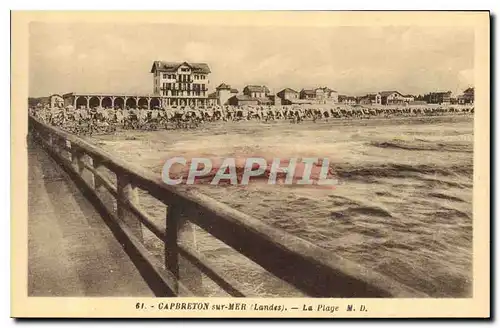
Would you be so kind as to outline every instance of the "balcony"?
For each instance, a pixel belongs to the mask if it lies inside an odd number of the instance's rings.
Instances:
[[[195,80],[191,78],[189,79],[183,80],[179,78],[178,77],[175,81],[178,83],[194,83],[195,81]]]

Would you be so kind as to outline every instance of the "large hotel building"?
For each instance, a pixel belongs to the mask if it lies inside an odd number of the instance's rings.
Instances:
[[[155,61],[151,69],[153,76],[153,92],[155,96],[160,96],[165,106],[191,106],[208,105],[208,89],[210,69],[206,63],[171,62]]]
[[[217,103],[217,99],[213,96],[208,96],[209,75],[211,72],[209,66],[205,63],[172,62],[154,61],[150,72],[153,74],[153,94],[143,95],[138,95],[126,93],[79,93],[75,92],[64,94],[62,97],[57,95],[64,104],[64,106],[71,105],[77,108],[92,108],[96,107],[113,108],[140,108],[144,109],[165,108],[172,106],[197,106],[212,105]]]

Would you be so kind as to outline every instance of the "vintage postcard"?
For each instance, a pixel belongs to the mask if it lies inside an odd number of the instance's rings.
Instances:
[[[313,318],[490,317],[489,129],[490,125],[490,15],[488,11],[442,12],[28,12],[12,12],[12,285],[12,317]]]

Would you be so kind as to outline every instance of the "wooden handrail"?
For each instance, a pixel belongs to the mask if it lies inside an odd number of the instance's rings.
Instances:
[[[308,295],[315,297],[429,297],[427,295],[356,263],[352,262],[282,230],[270,226],[194,190],[180,191],[171,186],[164,184],[161,177],[136,165],[126,162],[75,136],[52,126],[47,125],[30,116],[29,121],[31,130],[43,138],[54,138],[69,141],[75,154],[84,154],[116,174],[118,180],[124,185],[142,189],[168,206],[166,222],[166,230],[157,226],[137,204],[123,198],[125,194],[120,194],[120,186],[116,189],[93,167],[82,164],[116,196],[122,197],[118,205],[122,217],[126,207],[135,217],[165,243],[165,267],[170,276],[179,279],[179,269],[178,256],[182,255],[217,282],[224,289],[234,296],[243,296],[242,292],[235,286],[222,282],[223,276],[209,261],[191,249],[178,245],[178,225],[182,220],[181,216],[185,217],[273,274]],[[54,146],[43,140],[46,147]],[[174,294],[178,294],[179,290],[174,290]]]

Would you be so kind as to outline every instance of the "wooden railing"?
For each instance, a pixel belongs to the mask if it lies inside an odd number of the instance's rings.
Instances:
[[[188,296],[194,294],[179,280],[179,258],[187,260],[207,276],[231,296],[244,297],[242,284],[226,274],[193,248],[178,242],[179,232],[187,221],[197,225],[215,237],[262,267],[271,274],[311,297],[427,297],[427,295],[370,270],[279,229],[274,228],[260,221],[216,201],[196,191],[179,191],[174,187],[164,184],[160,176],[112,156],[101,149],[69,133],[45,124],[29,116],[29,136],[39,143],[67,173],[101,214],[138,268],[146,281],[157,296]],[[168,207],[164,227],[155,223],[141,207],[137,198],[137,188],[144,190]],[[141,239],[142,225],[164,242],[165,255],[163,264],[145,248]],[[96,192],[100,188],[106,188],[116,200],[116,209],[108,209]],[[116,186],[101,172],[103,167],[114,173],[117,181]],[[86,163],[84,157],[92,159]]]

